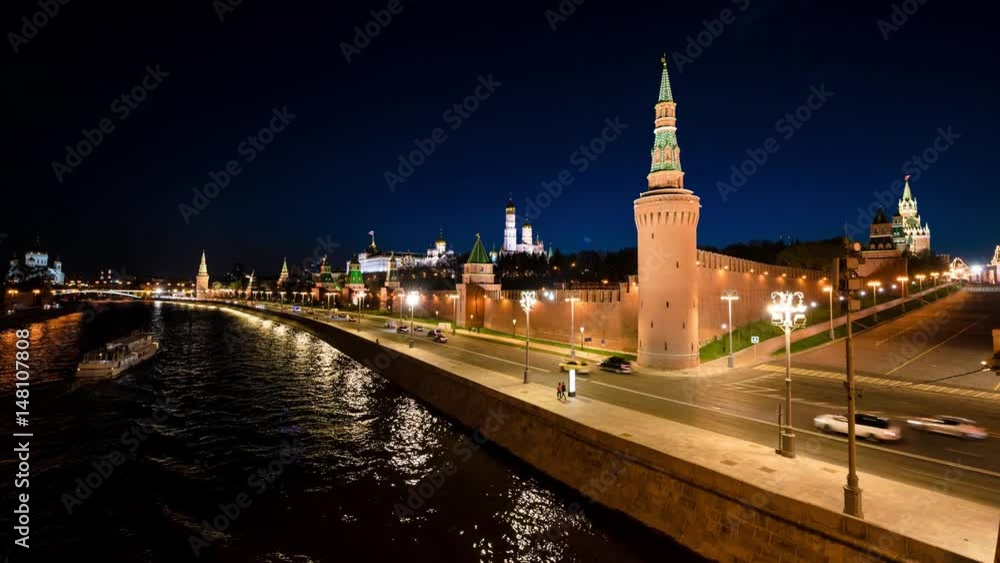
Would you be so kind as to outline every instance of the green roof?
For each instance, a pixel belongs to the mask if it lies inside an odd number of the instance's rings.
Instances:
[[[488,264],[492,263],[482,244],[479,233],[477,234],[475,243],[467,263],[480,264]]]
[[[672,94],[667,66],[667,57],[665,53],[661,59],[662,67],[661,81],[658,102],[674,102]]]

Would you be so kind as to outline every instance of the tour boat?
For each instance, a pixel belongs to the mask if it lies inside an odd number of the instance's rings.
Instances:
[[[113,340],[107,343],[104,348],[87,353],[79,364],[76,374],[77,378],[115,378],[121,375],[126,371],[150,359],[159,351],[160,345],[155,341],[150,333],[136,331],[129,336]]]

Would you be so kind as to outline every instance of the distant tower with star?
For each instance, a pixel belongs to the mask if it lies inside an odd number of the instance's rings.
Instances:
[[[209,288],[209,276],[205,252],[204,249],[196,278],[195,289],[195,297],[200,298],[207,297]]]
[[[684,187],[676,125],[676,106],[670,85],[666,55],[663,55],[659,95],[655,105],[654,144],[651,153],[651,167],[647,179],[648,188],[634,203],[634,215],[638,239],[638,345],[637,364],[656,369],[680,369],[696,367],[699,363],[698,330],[697,228],[700,214],[700,198]]]
[[[283,288],[287,282],[289,276],[289,272],[287,264],[287,258],[283,258],[283,264],[281,268],[277,282],[277,288]]]

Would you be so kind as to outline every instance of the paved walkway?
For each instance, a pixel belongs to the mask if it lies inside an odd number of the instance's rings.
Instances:
[[[842,468],[802,456],[792,459],[783,458],[767,447],[594,400],[580,397],[563,403],[556,400],[549,386],[522,383],[515,377],[436,355],[432,352],[394,342],[382,342],[382,346],[417,358],[510,396],[572,419],[602,432],[625,437],[636,443],[694,463],[773,493],[839,513],[842,509],[845,474]],[[1000,510],[861,472],[859,476],[864,493],[865,520],[888,530],[953,552],[978,561],[993,562],[997,547]],[[329,323],[337,328],[373,342],[378,336]],[[942,472],[938,488],[947,491],[950,483],[962,478]]]

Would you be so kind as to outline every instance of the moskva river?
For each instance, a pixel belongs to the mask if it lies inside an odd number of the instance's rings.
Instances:
[[[683,547],[619,514],[600,507],[493,446],[479,447],[470,432],[428,408],[324,342],[282,325],[243,314],[178,304],[136,303],[108,305],[98,313],[76,313],[30,326],[30,415],[27,429],[5,423],[8,448],[0,469],[4,506],[0,518],[7,540],[0,553],[11,561],[189,562],[492,561],[702,561]],[[155,359],[114,381],[80,382],[71,377],[83,353],[136,329],[151,330],[164,348]],[[14,420],[14,330],[0,335],[0,393],[4,420]],[[13,487],[18,469],[11,432],[31,431],[28,488]],[[15,546],[15,494],[29,493],[29,551]]]

